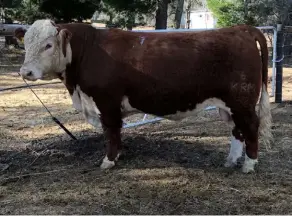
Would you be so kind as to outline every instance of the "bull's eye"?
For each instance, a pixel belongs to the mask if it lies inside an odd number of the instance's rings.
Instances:
[[[45,48],[45,50],[47,50],[51,48],[53,46],[51,44],[47,44]]]

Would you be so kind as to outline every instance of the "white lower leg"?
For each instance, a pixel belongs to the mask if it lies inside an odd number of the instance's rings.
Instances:
[[[239,140],[237,140],[233,135],[231,138],[231,143],[229,155],[228,154],[227,160],[224,166],[227,167],[232,167],[236,165],[237,163],[238,157],[239,159],[242,155],[243,147],[244,142],[242,142]]]
[[[117,161],[121,154],[122,153],[118,152],[117,156],[114,161],[110,161],[106,155],[103,160],[101,165],[100,166],[101,169],[108,169],[113,167],[114,165],[115,167],[115,162]]]
[[[255,164],[258,162],[258,159],[253,159],[249,158],[245,153],[245,160],[242,168],[242,172],[247,173],[254,171]]]
[[[105,156],[100,167],[102,169],[108,169],[113,167],[114,165],[115,167],[115,161],[110,161],[107,156]]]

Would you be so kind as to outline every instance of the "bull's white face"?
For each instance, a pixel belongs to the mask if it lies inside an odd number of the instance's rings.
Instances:
[[[44,80],[51,80],[59,77],[65,70],[67,64],[71,62],[72,54],[71,48],[69,42],[70,38],[68,35],[68,30],[61,30],[59,33],[57,28],[51,20],[36,20],[33,24],[28,30],[25,34],[24,39],[24,46],[26,51],[25,58],[24,62],[20,70],[20,73],[24,79],[34,81],[39,79]],[[64,51],[62,48],[65,42],[65,50],[66,56],[64,56]]]

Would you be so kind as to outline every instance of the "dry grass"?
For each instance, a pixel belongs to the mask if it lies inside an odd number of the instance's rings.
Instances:
[[[52,112],[79,140],[73,141],[56,125],[52,121],[44,109],[29,90],[0,92],[0,214],[7,214],[291,214],[292,190],[291,186],[292,180],[292,142],[291,138],[292,106],[286,103],[273,107],[273,131],[275,142],[271,152],[266,152],[265,147],[260,147],[260,162],[255,173],[246,175],[241,173],[239,168],[227,169],[222,166],[228,153],[230,130],[218,117],[216,111],[206,112],[178,123],[167,121],[124,130],[123,139],[125,154],[116,167],[109,171],[101,171],[98,166],[104,152],[104,139],[100,129],[96,130],[84,121],[82,115],[74,110],[71,105],[71,100],[63,85],[57,85],[34,87],[35,91]],[[15,71],[17,67],[0,66],[0,85],[6,87],[22,84],[21,79],[10,71]],[[292,69],[284,69],[285,80],[283,90],[284,100],[291,100],[292,80]],[[144,115],[138,115],[128,120],[140,119]],[[9,64],[1,57],[1,65]]]

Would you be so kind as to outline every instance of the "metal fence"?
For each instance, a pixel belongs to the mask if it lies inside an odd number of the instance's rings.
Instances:
[[[290,68],[292,67],[292,26],[286,26],[284,30],[283,39],[284,37],[283,46],[283,67]]]
[[[276,48],[277,42],[276,44],[277,38],[277,28],[276,28],[272,26],[264,26],[262,27],[256,27],[258,28],[264,33],[266,37],[268,42],[269,52],[269,65],[272,69],[271,90],[271,97],[274,97],[275,93],[276,71],[276,61],[277,63],[276,56],[277,58]],[[133,127],[162,120],[164,118],[159,118],[149,119],[147,114],[146,113],[141,121],[126,124],[122,127],[126,128]],[[211,29],[167,29],[165,30],[135,30],[133,31],[140,32],[180,32],[196,31],[209,30],[213,30]],[[12,87],[8,88],[1,88],[0,86],[0,93],[5,91],[16,90],[20,90],[28,87],[26,84],[25,85]],[[4,55],[4,52],[8,52],[9,50],[4,44],[3,36],[0,40],[1,45],[0,50],[0,55]],[[291,32],[287,32],[291,38],[289,45],[284,45],[287,46],[291,46],[291,52],[288,53],[292,56],[292,26],[291,28]],[[48,85],[52,84],[61,83],[62,82],[47,82],[49,83],[45,83],[34,85],[30,85],[29,87],[31,87],[42,85]],[[217,108],[215,107],[207,107],[206,110],[211,110]],[[12,61],[9,62],[12,66],[15,63]],[[21,65],[21,62],[17,63]],[[292,67],[292,63],[291,61],[291,65]]]

